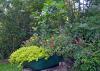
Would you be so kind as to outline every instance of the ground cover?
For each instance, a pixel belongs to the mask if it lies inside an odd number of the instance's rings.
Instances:
[[[13,65],[8,63],[4,64],[5,63],[0,63],[0,71],[21,71],[21,68],[18,68],[17,65]]]

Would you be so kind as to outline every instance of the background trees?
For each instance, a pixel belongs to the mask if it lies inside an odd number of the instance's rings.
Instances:
[[[19,48],[19,47],[23,40],[27,39],[31,34],[31,29],[30,25],[31,27],[30,23],[31,21],[30,16],[30,12],[25,10],[25,5],[23,4],[22,6],[22,1],[15,0],[13,1],[14,0],[9,1],[11,0],[8,1],[4,0],[0,3],[1,7],[1,11],[0,24],[1,22],[0,27],[1,25],[0,32],[0,55],[3,55],[0,57],[4,58],[8,57],[8,55],[16,49]]]

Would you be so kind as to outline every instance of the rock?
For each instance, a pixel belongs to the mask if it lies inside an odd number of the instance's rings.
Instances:
[[[32,71],[32,69],[28,68],[26,68],[21,71]]]

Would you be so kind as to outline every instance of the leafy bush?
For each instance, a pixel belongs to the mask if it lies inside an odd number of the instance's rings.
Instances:
[[[49,56],[49,54],[48,54],[46,49],[41,47],[35,46],[29,46],[27,47],[23,47],[12,53],[9,60],[11,63],[15,63],[22,64],[25,62],[37,61],[42,58],[47,59]]]
[[[29,39],[23,42],[22,46],[31,46],[35,45],[39,46],[40,44],[39,43],[39,39],[38,35],[32,35]]]
[[[71,43],[72,40],[71,37],[66,36],[65,34],[60,34],[62,35],[54,35],[51,37],[45,40],[47,42],[43,44],[45,48],[47,48],[51,51],[49,53],[53,54],[62,55],[62,56],[67,55],[67,51],[68,53],[71,49],[71,45],[70,47]]]
[[[2,6],[2,12],[1,10],[1,5],[0,7],[0,17],[1,15],[0,20],[0,58],[2,54],[2,58],[5,59],[3,58],[7,59],[10,54],[15,50],[20,47],[20,45],[22,42],[23,41],[29,38],[31,34],[29,31],[31,30],[31,25],[30,27],[31,23],[30,25],[31,20],[30,17],[30,13],[26,11],[26,6],[25,8],[26,4],[25,6],[25,0],[24,2],[21,0],[22,1],[18,0],[16,0],[12,1],[14,0],[8,1],[6,1],[2,0],[4,1],[0,2],[0,6],[1,4]],[[7,9],[6,14],[4,10],[4,9],[6,8]],[[8,6],[5,5],[10,5],[11,3],[12,7]],[[26,2],[27,5],[29,2]],[[23,12],[20,10],[24,10]]]
[[[99,65],[100,67],[100,50],[95,50],[93,49],[97,48],[91,45],[87,45],[89,46],[82,47],[84,48],[80,47],[78,49],[74,54],[75,61],[72,71],[74,70],[75,71],[99,71],[100,70]]]

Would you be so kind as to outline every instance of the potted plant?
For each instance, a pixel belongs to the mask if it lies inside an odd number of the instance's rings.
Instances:
[[[19,63],[17,64],[21,65],[26,68],[30,68],[34,70],[40,70],[44,69],[57,65],[59,62],[60,61],[63,59],[59,56],[55,55],[50,56],[47,49],[42,47],[34,46],[29,46],[27,47],[23,47],[12,53],[9,60],[11,63]]]

